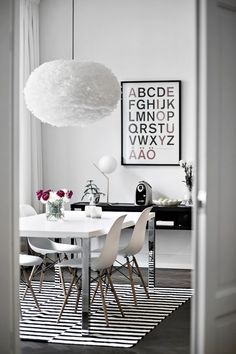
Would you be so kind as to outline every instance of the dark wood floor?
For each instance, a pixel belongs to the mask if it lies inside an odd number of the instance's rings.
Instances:
[[[168,317],[147,335],[136,345],[130,349],[125,349],[87,346],[69,345],[61,345],[49,344],[38,342],[21,341],[21,354],[51,354],[60,353],[71,354],[75,353],[88,354],[114,354],[190,354],[190,300]],[[157,269],[156,280],[158,286],[165,287],[176,287],[191,288],[191,271],[187,270]],[[121,280],[121,278],[116,272],[113,278],[115,282]],[[147,275],[144,268],[143,272],[145,276]],[[51,277],[50,272],[47,277]]]

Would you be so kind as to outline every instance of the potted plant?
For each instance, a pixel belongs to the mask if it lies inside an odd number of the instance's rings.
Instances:
[[[81,199],[82,200],[88,195],[89,204],[91,205],[95,205],[95,204],[99,203],[100,197],[100,195],[105,195],[102,191],[101,193],[98,187],[93,181],[94,180],[88,180],[86,185],[85,188],[83,195]]]
[[[180,160],[179,164],[184,170],[185,175],[185,179],[183,182],[185,183],[188,190],[188,194],[187,198],[186,205],[191,205],[193,204],[192,197],[193,179],[193,167],[191,163],[187,163],[186,161]]]

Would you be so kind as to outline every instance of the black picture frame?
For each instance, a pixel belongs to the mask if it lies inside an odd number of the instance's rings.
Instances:
[[[175,166],[179,165],[181,158],[181,80],[155,80],[150,81],[121,81],[121,165]]]

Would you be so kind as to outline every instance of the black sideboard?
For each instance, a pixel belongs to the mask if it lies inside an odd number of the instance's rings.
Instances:
[[[158,229],[183,230],[191,230],[192,226],[192,208],[189,206],[161,206],[153,205],[152,212],[155,212],[155,227]],[[133,212],[137,211],[137,212],[141,211],[148,206],[143,206],[130,203],[112,203],[108,204],[104,203],[99,203],[98,206],[101,206],[103,211],[120,211],[129,212],[127,211]],[[90,204],[85,202],[77,202],[72,204],[71,205],[71,210],[75,210],[77,209],[84,210],[85,206]]]

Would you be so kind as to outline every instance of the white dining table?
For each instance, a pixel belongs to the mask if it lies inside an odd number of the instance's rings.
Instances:
[[[78,238],[81,239],[82,251],[82,285],[83,289],[82,294],[82,334],[85,335],[89,333],[90,298],[90,243],[92,237],[99,237],[107,234],[114,221],[120,216],[126,214],[126,217],[121,228],[126,228],[134,226],[141,213],[139,212],[102,212],[102,218],[96,218],[86,217],[84,211],[65,211],[65,216],[63,220],[57,221],[48,221],[46,218],[46,214],[39,214],[20,218],[19,223],[19,237],[26,237],[57,238],[65,239],[66,238],[74,239]],[[155,213],[150,213],[149,218],[150,220],[154,220]],[[151,236],[153,239],[153,230],[151,230]]]

